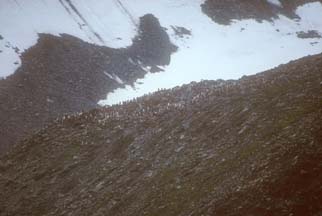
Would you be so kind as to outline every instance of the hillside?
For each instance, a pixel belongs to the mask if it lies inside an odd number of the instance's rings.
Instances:
[[[0,155],[17,142],[56,118],[64,115],[87,110],[99,107],[98,102],[106,97],[107,93],[126,85],[133,85],[137,79],[142,78],[149,72],[148,67],[153,72],[161,71],[161,67],[170,63],[171,54],[178,49],[171,43],[167,34],[161,26],[157,18],[150,14],[148,14],[140,18],[139,33],[133,40],[133,44],[126,48],[115,49],[91,44],[69,35],[56,36],[48,34],[41,34],[37,44],[26,51],[22,56],[22,64],[14,74],[0,81]]]
[[[241,78],[240,80],[196,82],[169,90],[163,90],[126,103],[58,119],[52,124],[25,140],[0,160],[0,216],[19,215],[112,215],[116,216],[135,215],[163,216],[238,215],[289,215],[297,216],[308,215],[317,216],[322,213],[321,201],[322,163],[322,96],[321,92],[322,72],[322,54],[301,59],[260,74]]]
[[[225,1],[201,0],[160,0],[156,1],[142,0],[34,0],[28,2],[24,0],[0,0],[0,156],[18,142],[55,119],[67,114],[85,111],[105,105],[112,105],[162,89],[168,89],[195,81],[223,79],[238,79],[245,75],[252,75],[306,56],[322,53],[322,0],[247,0],[243,1],[229,0]]]

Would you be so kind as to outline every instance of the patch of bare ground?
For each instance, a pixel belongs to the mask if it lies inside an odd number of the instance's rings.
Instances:
[[[284,15],[292,19],[299,19],[295,12],[296,8],[306,3],[315,2],[322,2],[321,0],[280,0],[281,6],[273,4],[266,0],[243,0],[245,1],[233,0],[222,1],[212,0],[208,0],[201,6],[204,13],[208,15],[214,22],[224,25],[228,25],[235,20],[254,19],[260,22],[266,20],[271,21],[279,15]]]

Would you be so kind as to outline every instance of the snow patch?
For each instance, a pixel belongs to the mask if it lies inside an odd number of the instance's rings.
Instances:
[[[303,29],[304,27],[306,31],[311,30],[316,30],[322,33],[322,3],[318,2],[311,2],[313,3],[308,3],[297,8],[296,12],[297,14],[301,19],[300,24]]]
[[[118,76],[114,74],[110,74],[105,71],[104,70],[104,74],[110,78],[111,79],[115,81],[119,84],[122,84],[123,86],[124,83]]]
[[[268,2],[277,6],[282,7],[282,5],[280,1],[278,0],[267,0]]]

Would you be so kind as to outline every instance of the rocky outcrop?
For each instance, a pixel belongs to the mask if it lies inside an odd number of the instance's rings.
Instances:
[[[0,160],[0,215],[113,215],[117,216],[134,215],[190,216],[212,215],[319,215],[321,211],[321,190],[322,174],[321,170],[322,140],[321,132],[322,112],[321,88],[322,74],[322,54],[302,59],[263,73],[243,78],[237,81],[205,81],[158,92],[123,104],[65,117],[56,121],[21,143]]]
[[[306,32],[303,31],[297,32],[297,37],[300,38],[304,39],[311,38],[322,38],[322,37],[319,33],[319,32],[314,30],[310,30]]]
[[[172,45],[167,34],[154,16],[149,14],[142,17],[140,21],[139,32],[130,47],[122,49],[114,49],[90,44],[72,36],[66,35],[56,36],[45,34],[41,34],[37,44],[22,54],[22,65],[12,76],[0,81],[0,154],[18,141],[56,118],[66,114],[83,111],[98,107],[97,102],[105,98],[108,93],[127,84],[132,84],[139,78],[143,78],[147,72],[146,67],[157,68],[162,65],[170,64],[170,55],[176,51],[176,47]]]
[[[271,21],[279,15],[283,15],[288,17],[292,19],[299,19],[295,12],[296,8],[306,3],[315,2],[321,2],[321,0],[280,0],[281,5],[277,5],[270,2],[266,0],[251,0],[239,1],[234,0],[222,1],[212,0],[208,0],[203,4],[201,5],[203,12],[209,16],[214,22],[224,25],[229,25],[233,20],[254,19],[260,22],[266,20]]]

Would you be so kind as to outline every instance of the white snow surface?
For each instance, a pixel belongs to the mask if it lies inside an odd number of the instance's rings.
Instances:
[[[113,74],[112,75],[105,71],[104,70],[104,74],[109,77],[109,78],[114,80],[115,81],[120,84],[124,84],[123,80],[120,79],[117,75]]]
[[[107,99],[99,102],[103,104],[113,104],[132,99],[157,90],[161,88],[169,88],[191,82],[209,79],[237,79],[244,75],[248,75],[263,71],[302,57],[322,52],[322,40],[317,38],[311,39],[301,39],[297,37],[296,32],[301,31],[315,30],[322,34],[322,4],[318,2],[309,3],[299,7],[296,12],[302,18],[296,21],[281,15],[272,22],[265,22],[260,23],[250,19],[235,22],[228,26],[216,24],[206,15],[202,12],[200,6],[204,0],[160,0],[156,1],[144,0],[71,0],[82,17],[78,16],[66,0],[35,0],[31,1],[19,0],[0,0],[0,34],[4,39],[0,41],[0,77],[5,77],[13,73],[20,65],[20,53],[37,43],[38,33],[47,33],[58,35],[65,33],[73,35],[91,43],[117,48],[131,46],[132,38],[136,35],[139,18],[150,12],[158,18],[162,26],[166,28],[172,42],[179,47],[178,51],[172,55],[170,64],[162,69],[166,71],[159,73],[149,73],[142,79],[138,80],[134,87],[128,86],[118,89],[107,95]],[[176,35],[170,26],[180,26],[191,30],[192,35],[181,38]],[[113,74],[109,74],[116,82],[123,82]],[[18,47],[20,52],[15,53],[12,47]],[[268,0],[275,5],[280,1]],[[149,71],[149,67],[143,69]],[[96,32],[100,38],[95,35]]]
[[[282,5],[280,1],[278,0],[266,0],[270,3],[276,5],[280,7],[282,7]]]

